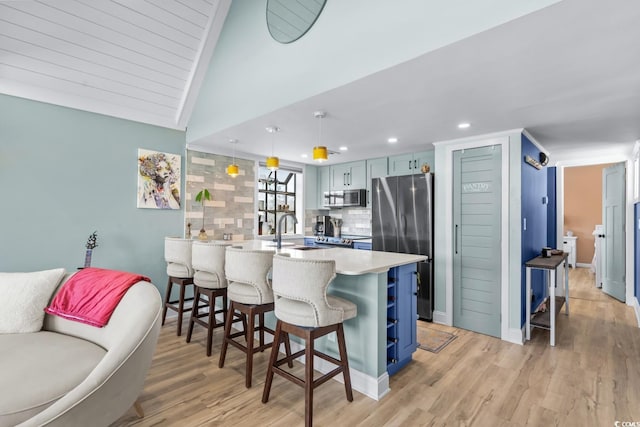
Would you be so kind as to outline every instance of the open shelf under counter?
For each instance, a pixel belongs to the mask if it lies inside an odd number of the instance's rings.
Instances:
[[[545,298],[544,304],[546,304],[547,310],[543,311],[536,312],[532,314],[530,322],[531,326],[548,330],[552,329],[551,328],[550,307],[550,303],[549,298]],[[555,318],[559,314],[563,306],[565,301],[564,297],[556,296],[555,299]]]

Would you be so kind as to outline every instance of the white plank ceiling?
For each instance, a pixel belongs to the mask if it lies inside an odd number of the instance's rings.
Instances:
[[[176,129],[184,129],[195,100],[195,95],[205,72],[230,5],[230,0],[29,0],[0,2],[0,92],[12,95]]]

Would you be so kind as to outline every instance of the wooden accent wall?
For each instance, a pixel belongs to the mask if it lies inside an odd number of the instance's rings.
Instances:
[[[602,170],[612,164],[569,167],[564,168],[564,225],[563,232],[565,236],[569,229],[577,236],[577,263],[591,264],[594,253],[594,237],[592,233],[596,224],[602,224]]]

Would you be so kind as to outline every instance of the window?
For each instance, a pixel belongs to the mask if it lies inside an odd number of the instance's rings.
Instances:
[[[302,172],[297,170],[281,168],[273,172],[260,164],[258,174],[258,193],[257,197],[258,203],[258,235],[275,234],[278,223],[285,214],[293,214],[297,220],[297,224],[289,217],[284,218],[282,223],[283,229],[282,234],[303,234],[304,226],[304,215],[302,203],[302,191],[303,187]]]

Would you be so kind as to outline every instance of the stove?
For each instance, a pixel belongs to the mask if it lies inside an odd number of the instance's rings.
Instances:
[[[319,236],[316,237],[315,242],[316,246],[336,246],[349,248],[353,248],[355,240],[361,240],[370,239],[370,236],[346,235],[342,235],[341,237]]]

